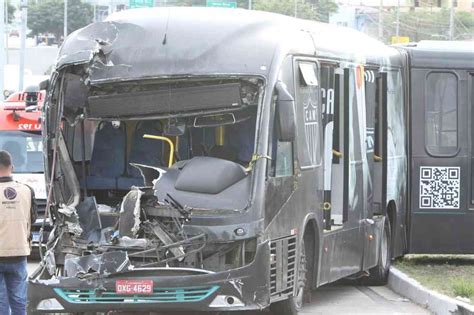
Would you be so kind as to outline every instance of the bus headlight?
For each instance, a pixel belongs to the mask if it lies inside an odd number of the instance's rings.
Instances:
[[[217,295],[214,299],[209,305],[209,307],[214,308],[237,307],[244,307],[245,305],[240,299],[234,296]]]
[[[64,310],[64,308],[55,298],[51,298],[49,299],[45,299],[40,301],[37,306],[37,310],[45,311],[49,310],[50,311]]]

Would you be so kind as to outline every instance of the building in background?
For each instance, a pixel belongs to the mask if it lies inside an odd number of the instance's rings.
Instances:
[[[474,36],[474,0],[368,0],[338,0],[339,7],[338,12],[330,16],[329,23],[338,25],[350,27],[387,42],[394,42],[394,37],[397,32],[397,24],[400,37],[396,37],[395,42],[400,42],[401,37],[405,41],[417,41],[429,39],[434,40],[445,40],[451,38],[455,40],[472,40]],[[450,18],[451,4],[453,4],[455,13],[451,22]],[[452,27],[454,32],[449,32]],[[382,10],[380,10],[382,2]]]

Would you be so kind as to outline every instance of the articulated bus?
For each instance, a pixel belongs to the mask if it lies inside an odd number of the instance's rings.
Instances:
[[[409,252],[414,253],[474,254],[474,128],[472,123],[474,119],[474,48],[473,42],[441,42],[427,41],[401,48],[409,55],[409,76],[411,124],[410,145],[411,172],[410,179]]]
[[[34,247],[38,246],[40,241],[40,231],[43,224],[45,206],[46,204],[46,194],[43,157],[43,142],[41,134],[41,125],[40,120],[42,104],[45,96],[45,92],[38,92],[38,87],[29,87],[23,92],[18,92],[11,95],[0,106],[0,149],[8,151],[11,154],[14,167],[13,174],[14,179],[28,185],[34,190],[36,200],[38,207],[38,218],[32,227],[32,242]],[[46,223],[43,235],[45,239],[50,225]]]
[[[173,311],[177,310],[216,311],[258,310],[270,307],[275,314],[297,314],[308,290],[347,277],[363,277],[367,284],[385,284],[391,259],[407,252],[408,112],[407,55],[404,51],[389,47],[353,30],[256,11],[197,8],[156,8],[124,11],[72,33],[63,43],[52,78],[41,86],[48,89],[45,106],[44,142],[47,187],[53,197],[47,209],[55,224],[47,243],[45,258],[29,283],[29,312]]]

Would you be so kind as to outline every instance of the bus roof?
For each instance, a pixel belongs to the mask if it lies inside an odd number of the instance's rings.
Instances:
[[[92,24],[71,34],[66,40],[60,51],[56,67],[93,62],[89,78],[92,84],[108,81],[129,81],[155,77],[220,74],[268,75],[276,54],[292,52],[309,55],[326,55],[364,62],[367,55],[396,55],[397,51],[359,32],[350,29],[322,23],[305,21],[273,13],[237,9],[175,7],[126,10],[114,14],[105,21]]]
[[[422,42],[399,46],[408,51],[411,59],[411,65],[416,68],[457,69],[474,69],[474,41],[420,41]]]

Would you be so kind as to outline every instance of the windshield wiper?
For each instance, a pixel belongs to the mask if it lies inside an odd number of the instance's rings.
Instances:
[[[166,195],[168,199],[164,199],[164,201],[168,203],[171,207],[175,209],[182,215],[187,219],[188,219],[191,212],[188,207],[184,207],[175,199],[168,193]]]

